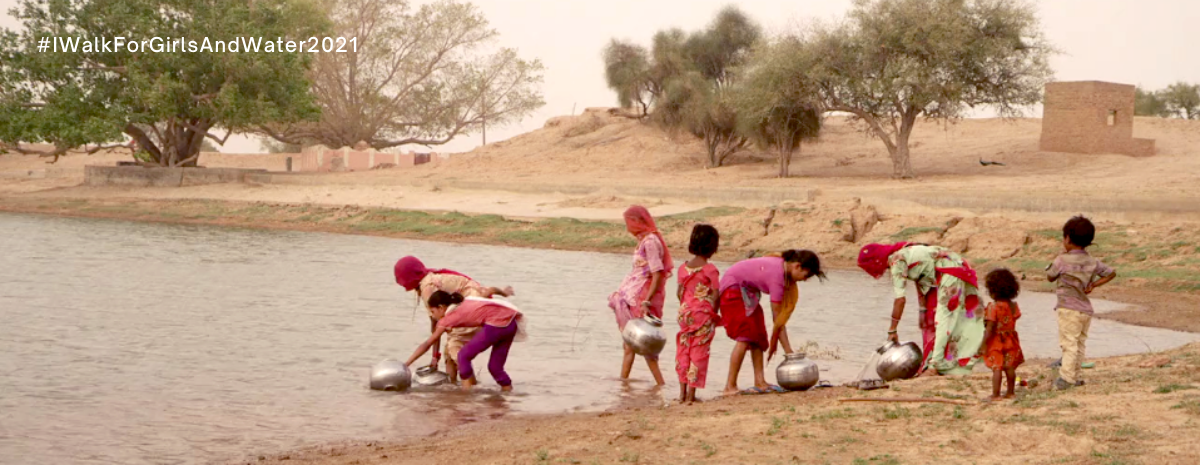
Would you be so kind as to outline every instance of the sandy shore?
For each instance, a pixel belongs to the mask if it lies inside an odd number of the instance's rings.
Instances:
[[[791,464],[1010,464],[1195,464],[1200,457],[1200,368],[1200,343],[1164,353],[1094,360],[1097,368],[1085,371],[1087,385],[1068,391],[1050,391],[1047,387],[1054,374],[1042,361],[1031,361],[1017,371],[1021,378],[1039,381],[1037,388],[1020,389],[1016,400],[982,402],[990,393],[990,376],[981,374],[963,378],[933,377],[891,383],[890,389],[865,392],[841,387],[804,392],[712,399],[697,405],[506,419],[452,429],[421,440],[398,444],[358,443],[327,445],[273,456],[249,457],[252,463],[334,465],[461,463],[496,464],[565,463],[719,464],[736,463]],[[882,399],[915,398],[922,402],[853,402],[846,399]]]

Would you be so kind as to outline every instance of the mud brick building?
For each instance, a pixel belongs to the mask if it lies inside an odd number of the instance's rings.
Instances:
[[[1114,153],[1135,156],[1152,156],[1155,151],[1154,139],[1133,139],[1133,123],[1135,100],[1135,86],[1123,84],[1096,81],[1051,82],[1045,86],[1044,110],[1040,143],[1040,151],[1095,154],[1100,153]]]

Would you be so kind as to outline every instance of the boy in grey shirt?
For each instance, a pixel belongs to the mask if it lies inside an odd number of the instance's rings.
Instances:
[[[1088,296],[1094,289],[1109,282],[1116,277],[1116,270],[1088,254],[1086,248],[1092,244],[1095,234],[1095,228],[1091,221],[1081,216],[1077,216],[1070,219],[1063,227],[1063,243],[1065,251],[1056,258],[1047,269],[1047,276],[1050,282],[1057,282],[1057,308],[1060,345],[1063,355],[1059,378],[1055,382],[1054,387],[1061,390],[1084,384],[1080,376],[1088,330],[1094,312]]]

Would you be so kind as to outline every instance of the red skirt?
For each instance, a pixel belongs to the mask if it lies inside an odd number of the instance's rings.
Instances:
[[[765,316],[761,305],[756,303],[756,307],[751,314],[747,315],[747,310],[742,295],[741,289],[737,287],[731,287],[722,293],[719,310],[721,321],[729,338],[739,342],[745,342],[754,350],[767,351],[769,342],[765,322]]]

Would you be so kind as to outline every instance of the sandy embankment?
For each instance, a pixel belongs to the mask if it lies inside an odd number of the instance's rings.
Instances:
[[[1094,360],[1097,368],[1084,371],[1088,385],[1065,393],[1047,390],[1051,372],[1042,361],[1031,361],[1018,371],[1023,378],[1040,380],[1038,387],[1021,390],[1018,399],[984,404],[980,399],[990,395],[990,375],[981,374],[963,378],[938,378],[893,382],[889,390],[864,392],[843,387],[778,395],[740,396],[687,406],[506,419],[473,424],[403,444],[359,443],[328,445],[267,457],[249,457],[254,463],[336,465],[460,463],[483,464],[591,463],[698,464],[759,463],[806,464],[1011,464],[1200,464],[1200,367],[1200,345],[1194,344],[1165,353]],[[905,397],[956,403],[841,402],[846,399]]]

